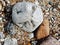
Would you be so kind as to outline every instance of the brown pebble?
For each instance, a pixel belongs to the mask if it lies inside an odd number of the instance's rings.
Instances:
[[[49,23],[48,19],[44,19],[43,23],[42,23],[37,32],[37,36],[36,34],[38,40],[39,39],[40,39],[45,37],[49,35],[49,31],[50,31],[49,27]]]

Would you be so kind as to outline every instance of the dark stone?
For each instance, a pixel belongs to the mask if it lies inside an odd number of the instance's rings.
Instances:
[[[12,15],[11,17],[12,13],[12,7],[14,6],[10,5],[8,5],[4,8],[5,16],[6,20],[8,21],[12,20]]]
[[[57,35],[60,36],[60,34]]]
[[[60,24],[58,24],[58,27],[60,27]]]
[[[53,4],[50,0],[49,3],[51,6]]]

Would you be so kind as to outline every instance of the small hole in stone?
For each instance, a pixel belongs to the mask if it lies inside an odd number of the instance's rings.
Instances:
[[[16,13],[21,13],[22,11],[21,10]]]

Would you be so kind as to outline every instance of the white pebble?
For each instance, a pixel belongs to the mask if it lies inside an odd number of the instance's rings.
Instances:
[[[34,37],[34,34],[32,33],[30,33],[29,36],[30,39]]]

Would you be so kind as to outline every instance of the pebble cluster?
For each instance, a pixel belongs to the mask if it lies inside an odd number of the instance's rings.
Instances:
[[[15,25],[15,26],[13,26],[13,24],[11,24],[12,21],[11,15],[12,15],[12,7],[14,6],[12,4],[11,5],[9,0],[6,0],[4,1],[4,0],[2,0],[0,1],[0,45],[4,44],[3,45],[27,45],[28,42],[30,42],[30,38],[31,38],[31,36],[33,37],[33,34],[31,33],[31,35],[28,35],[28,32],[23,31],[23,30],[19,29],[20,28]],[[14,28],[14,27],[16,27]],[[22,33],[20,34],[20,33]],[[4,3],[4,4],[3,3]],[[10,23],[10,24],[9,23]],[[12,26],[11,25],[12,25]],[[7,27],[8,26],[8,27]],[[12,29],[13,29],[13,30]],[[29,34],[30,34],[30,33]],[[4,43],[3,43],[4,42]]]
[[[42,1],[39,0],[41,6],[44,13],[44,18],[47,18],[49,20],[50,32],[51,35],[58,40],[60,40],[60,0],[45,0],[47,1],[41,0]]]
[[[57,40],[60,41],[60,0],[38,0],[41,6],[41,8],[42,8],[44,15],[44,18],[46,18],[49,19],[49,24],[50,24],[50,33],[53,37],[56,38]],[[16,2],[18,2],[19,0],[18,1],[17,0],[15,1],[13,0],[14,3],[12,3],[12,1],[10,0],[11,1],[11,3],[9,2],[9,0],[5,0],[4,2],[3,0],[0,0],[0,33],[1,33],[0,38],[1,39],[1,37],[5,38],[6,36],[4,36],[4,35],[7,35],[7,33],[4,33],[5,31],[8,31],[6,30],[4,31],[4,28],[6,25],[7,22],[12,21],[10,20],[12,18],[10,17],[11,15],[10,15],[11,13],[8,13],[11,12],[11,10],[12,8],[11,8],[12,6],[11,5],[15,4]],[[4,39],[0,40],[0,44],[3,43]],[[8,16],[9,18],[6,17]],[[1,36],[1,35],[3,35],[3,36]],[[10,4],[12,4],[10,5]],[[6,6],[7,6],[7,7]],[[5,26],[4,26],[5,25]],[[3,33],[2,33],[3,32]],[[19,43],[19,42],[18,42]]]

